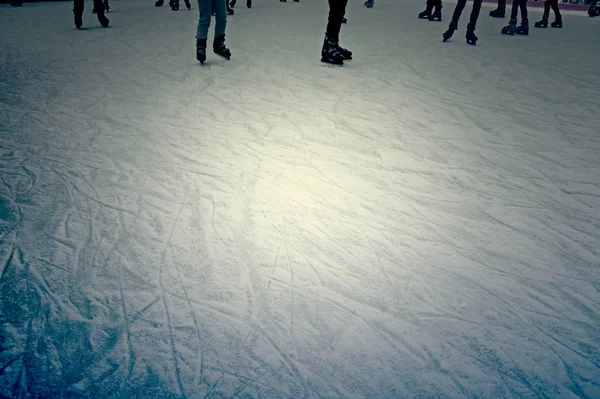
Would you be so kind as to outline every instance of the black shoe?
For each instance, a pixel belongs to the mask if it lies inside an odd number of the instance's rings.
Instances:
[[[188,10],[191,10],[191,5],[189,0],[184,0],[185,5]]]
[[[457,24],[453,22],[451,22],[447,31],[443,33],[443,42],[447,42],[453,35],[454,31],[457,30]]]
[[[227,15],[234,15],[234,10],[228,6],[227,7]]]
[[[81,28],[83,24],[82,20],[82,16],[80,15],[74,15],[74,22],[77,29],[81,29]]]
[[[338,39],[330,39],[326,37],[323,44],[322,51],[322,56],[321,61],[327,63],[335,65],[343,65],[344,57],[342,53],[340,52],[339,41]]]
[[[551,25],[551,27],[556,28],[563,28],[563,25],[561,20],[558,20],[554,21]]]
[[[172,11],[178,11],[179,9],[179,0],[170,0],[169,3],[169,4],[171,7]]]
[[[547,28],[548,24],[548,23],[547,19],[542,19],[534,24],[534,27],[539,28]]]
[[[490,11],[489,15],[492,17],[497,18],[505,18],[505,7],[499,6],[497,9]]]
[[[431,11],[430,10],[426,10],[418,14],[418,18],[421,19],[429,19],[430,15],[431,15]]]
[[[98,19],[102,27],[107,27],[109,26],[109,22],[108,18],[106,18],[103,14],[99,14],[98,17]]]
[[[205,39],[197,39],[196,44],[196,56],[201,65],[203,65],[206,59],[206,44],[207,40]]]
[[[226,47],[224,43],[225,39],[225,35],[220,35],[215,38],[213,44],[213,49],[214,53],[228,60],[230,60],[231,56],[231,54],[230,50]]]
[[[437,10],[436,10],[428,17],[429,21],[434,21],[441,22],[442,20],[442,16],[441,11]]]
[[[160,7],[164,4],[164,0],[157,0],[155,3],[155,7]]]
[[[471,24],[468,24],[466,34],[466,43],[473,46],[476,45],[478,38],[474,33],[474,29]]]
[[[251,8],[252,4],[252,0],[247,0],[247,8]]]
[[[519,35],[529,35],[529,28],[528,24],[522,24],[516,28],[515,33]]]
[[[20,0],[12,0],[10,3],[11,6],[14,7],[22,7],[22,1]]]

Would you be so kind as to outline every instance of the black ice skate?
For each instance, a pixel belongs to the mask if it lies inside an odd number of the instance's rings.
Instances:
[[[335,65],[343,65],[344,55],[340,51],[339,43],[339,39],[331,39],[326,37],[323,44],[322,51],[322,55],[321,62],[323,62]]]
[[[453,35],[454,31],[457,30],[457,23],[453,22],[451,22],[447,31],[443,33],[443,42],[447,42]]]
[[[492,17],[497,18],[505,18],[505,6],[498,6],[498,8],[494,10],[490,11],[489,15]]]
[[[286,2],[288,0],[280,0],[280,2]]]
[[[74,17],[74,22],[77,29],[81,29],[81,28],[83,24],[82,19],[82,15],[79,15],[75,14]]]
[[[184,0],[185,5],[188,10],[191,10],[191,5],[189,0]]]
[[[516,31],[516,25],[517,21],[515,20],[510,20],[509,25],[506,26],[502,28],[501,33],[505,35],[509,35],[514,36]]]
[[[237,0],[232,0],[229,2],[229,6],[232,8],[234,8],[236,4]]]
[[[551,27],[556,28],[563,28],[562,20],[557,19],[557,20],[552,23],[551,26]]]
[[[442,15],[441,10],[435,10],[428,18],[429,21],[434,21],[441,22],[442,20]]]
[[[206,44],[207,40],[205,39],[197,39],[196,44],[196,56],[201,65],[203,65],[206,59]]]
[[[474,27],[470,24],[467,25],[466,38],[466,43],[473,46],[476,45],[478,38],[474,33]]]
[[[247,8],[251,8],[252,4],[252,0],[247,0],[246,4],[247,6]]]
[[[421,19],[429,19],[431,15],[431,10],[429,9],[427,9],[422,12],[418,14],[418,18]]]
[[[519,35],[529,35],[529,27],[527,23],[523,23],[515,29],[515,33]]]
[[[226,47],[224,43],[225,39],[225,35],[220,35],[215,38],[213,44],[213,49],[214,53],[228,60],[230,60],[231,56],[231,54],[230,50]]]
[[[179,0],[170,0],[169,2],[170,8],[171,6],[172,11],[178,11],[179,9]]]
[[[164,0],[157,0],[155,3],[155,7],[160,7],[164,4]]]
[[[548,24],[548,20],[546,19],[542,19],[534,24],[534,27],[539,28],[547,28]]]

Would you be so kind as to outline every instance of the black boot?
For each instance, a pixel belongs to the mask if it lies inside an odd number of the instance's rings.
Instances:
[[[529,35],[529,27],[528,22],[524,21],[522,21],[522,24],[516,28],[515,33],[519,35]]]
[[[164,4],[164,0],[157,0],[155,3],[155,7],[160,7]]]
[[[170,0],[169,4],[171,7],[172,11],[178,11],[179,9],[179,0]]]
[[[428,17],[429,21],[434,21],[441,22],[442,20],[441,6],[440,8],[436,8],[432,14]]]
[[[452,36],[455,30],[457,30],[457,23],[453,22],[451,22],[447,31],[443,33],[443,42],[447,42]]]
[[[105,17],[104,12],[104,5],[102,1],[103,0],[94,0],[94,7],[96,10],[97,17],[102,27],[107,27],[109,26],[109,22],[108,18]]]
[[[331,39],[326,37],[323,44],[322,51],[322,56],[321,61],[327,63],[337,65],[343,65],[344,55],[340,51],[339,43],[339,39]]]
[[[77,29],[81,29],[81,28],[83,24],[82,19],[82,15],[74,14],[74,22]]]
[[[20,0],[11,0],[10,5],[13,7],[22,7],[22,1]]]
[[[188,10],[191,10],[191,5],[189,0],[184,0],[185,5]]]
[[[492,17],[497,18],[505,18],[505,6],[498,6],[498,8],[494,10],[490,11],[489,15]]]
[[[556,28],[563,28],[562,20],[560,19],[556,19],[552,24],[551,22],[551,27]]]
[[[545,18],[543,18],[543,19],[535,23],[534,22],[534,27],[539,28],[547,28],[548,24],[548,20]]]
[[[251,8],[252,4],[252,0],[247,0],[247,8]]]
[[[109,3],[108,0],[104,0],[104,8],[106,13],[108,13],[110,9]]]
[[[213,49],[214,53],[228,60],[231,58],[231,54],[230,50],[226,47],[224,43],[225,39],[225,35],[220,35],[215,38],[213,44]]]
[[[421,19],[429,19],[432,13],[432,9],[434,9],[428,4],[425,10],[418,14],[418,18]]]
[[[202,66],[206,59],[206,46],[207,40],[205,39],[197,39],[196,44],[196,56],[198,61],[199,61]]]
[[[467,25],[466,38],[466,43],[470,45],[476,45],[478,38],[474,33],[474,27],[470,23]]]
[[[227,5],[227,15],[234,15],[234,11],[229,5],[228,3]]]

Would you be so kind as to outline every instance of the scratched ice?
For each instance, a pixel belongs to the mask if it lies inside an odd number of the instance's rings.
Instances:
[[[195,61],[196,3],[191,11],[154,7],[152,0],[111,0],[111,29],[100,28],[87,1],[83,31],[74,30],[71,2],[27,4],[22,8],[0,7],[0,397],[167,398],[237,397],[254,398],[600,398],[600,94],[598,38],[600,20],[565,12],[565,29],[534,30],[529,37],[504,37],[499,32],[505,21],[488,18],[491,3],[482,10],[476,48],[463,43],[468,8],[458,31],[449,43],[440,42],[454,4],[446,2],[443,24],[416,19],[425,1],[378,0],[373,9],[364,9],[362,0],[350,3],[340,43],[355,52],[355,60],[338,69],[318,62],[328,12],[325,1],[303,0],[299,3],[257,0],[250,10],[241,1],[229,21],[226,41],[234,56],[227,62],[210,53],[204,68]],[[540,9],[530,10],[532,22],[540,18]]]

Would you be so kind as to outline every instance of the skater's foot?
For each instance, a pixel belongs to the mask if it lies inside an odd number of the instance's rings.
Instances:
[[[228,60],[231,58],[231,54],[230,50],[226,47],[224,43],[225,39],[225,35],[221,35],[216,37],[213,43],[213,49],[214,53]]]
[[[562,21],[558,20],[554,21],[551,25],[551,27],[556,28],[563,28],[563,26]]]
[[[548,21],[546,19],[542,19],[534,24],[534,27],[539,28],[547,28],[548,24]]]
[[[189,0],[184,0],[185,5],[188,10],[191,10],[191,5]]]
[[[102,14],[103,15],[98,15],[98,19],[102,27],[107,27],[109,26],[109,22],[108,18],[107,18]]]
[[[206,59],[206,39],[197,39],[196,44],[196,57],[202,66]]]
[[[366,2],[365,0],[364,6],[368,8],[373,8],[374,4],[374,0],[367,0]]]
[[[170,0],[169,4],[171,7],[172,11],[178,11],[179,9],[179,0]]]
[[[155,3],[155,7],[160,7],[164,4],[164,0],[157,0]]]
[[[252,4],[252,0],[247,0],[247,8],[251,8]]]
[[[516,31],[516,20],[511,20],[508,25],[502,28],[501,33],[505,35],[509,35],[514,36]]]
[[[234,8],[236,4],[237,0],[232,0],[229,2],[229,6],[232,8]]]
[[[323,44],[322,50],[322,54],[321,62],[323,62],[335,65],[343,65],[344,57],[342,53],[340,52],[339,41],[338,39],[331,39],[326,37]]]
[[[80,15],[75,15],[74,18],[74,22],[77,29],[81,29],[81,28],[83,24],[82,20],[82,16]]]
[[[234,10],[228,6],[227,9],[227,15],[234,15]]]
[[[529,35],[529,28],[528,24],[525,24],[523,23],[515,29],[515,33],[519,35]]]
[[[505,7],[499,6],[497,9],[490,11],[489,15],[492,17],[497,18],[505,18]]]
[[[437,10],[436,10],[428,17],[429,21],[434,21],[441,22],[442,20],[442,16],[441,11]]]
[[[443,33],[443,42],[447,42],[453,35],[454,31],[457,30],[457,23],[451,22],[447,31]]]
[[[470,24],[469,23],[467,27],[466,38],[466,43],[473,46],[476,45],[478,38],[474,33],[474,26]]]
[[[418,14],[418,18],[421,19],[429,19],[431,15],[431,11],[430,10],[426,10]]]

